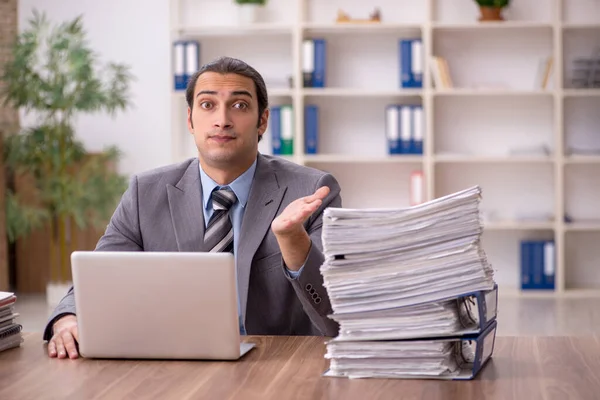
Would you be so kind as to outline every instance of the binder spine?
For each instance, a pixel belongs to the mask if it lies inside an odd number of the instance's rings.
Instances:
[[[554,241],[547,241],[544,243],[543,270],[543,281],[542,285],[544,289],[555,290],[555,272],[556,268],[555,253],[555,245]]]
[[[543,241],[534,241],[532,245],[533,247],[533,285],[535,289],[539,289],[542,287],[543,261]]]
[[[315,105],[307,105],[305,108],[305,150],[306,154],[317,154],[318,150],[318,107]]]
[[[185,42],[181,41],[175,41],[173,44],[173,65],[174,85],[174,89],[177,91],[186,89],[185,68]]]
[[[413,39],[411,45],[411,75],[412,73],[411,86],[414,88],[423,88],[423,47],[421,39]]]
[[[313,39],[306,39],[303,41],[302,52],[302,61],[303,83],[303,87],[313,87],[315,66],[315,47]]]
[[[400,86],[403,88],[412,88],[412,75],[411,68],[412,70],[411,49],[411,40],[402,39],[399,46],[400,63]]]
[[[486,330],[476,339],[477,343],[474,363],[473,364],[472,372],[469,379],[473,379],[492,356],[495,344],[496,331],[497,327],[497,322],[495,319]]]
[[[326,87],[326,44],[325,39],[314,39],[314,70],[313,83],[314,87],[318,88],[322,88]]]
[[[411,151],[412,154],[421,155],[423,154],[423,142],[424,130],[423,109],[422,105],[412,106],[412,128]]]
[[[282,154],[281,151],[281,110],[280,106],[272,106],[270,112],[271,139],[272,147],[272,151],[273,155],[278,155]]]
[[[479,327],[482,329],[491,321],[496,319],[497,315],[498,293],[498,289],[497,284],[494,289],[488,292],[484,292],[482,297],[481,320],[485,322]]]
[[[521,289],[523,290],[532,289],[531,270],[531,260],[530,253],[531,247],[530,242],[526,241],[521,241],[520,245],[521,273]]]
[[[497,284],[492,290],[475,292],[466,294],[457,298],[457,303],[459,310],[459,317],[463,327],[471,327],[475,325],[475,330],[481,332],[485,330],[490,322],[496,319],[497,313]]]
[[[291,105],[285,105],[281,107],[281,128],[280,132],[281,136],[281,155],[293,155],[294,134],[293,109]]]
[[[386,123],[386,137],[388,144],[388,151],[390,155],[400,154],[401,150],[400,141],[400,137],[399,107],[396,105],[388,105],[386,108],[386,113],[385,117]]]
[[[401,154],[410,154],[412,146],[411,142],[413,126],[411,106],[403,105],[400,108],[400,119],[401,125],[400,132],[400,136]]]
[[[199,60],[200,46],[199,42],[195,41],[186,41],[185,70],[185,83],[186,88],[192,76],[198,71],[199,67]]]

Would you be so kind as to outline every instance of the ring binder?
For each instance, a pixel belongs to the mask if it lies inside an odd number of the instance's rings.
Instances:
[[[338,322],[340,327],[338,336],[332,341],[373,340],[387,340],[411,338],[416,337],[427,338],[452,336],[461,337],[482,333],[497,316],[497,284],[491,291],[478,291],[441,299],[437,301],[389,309],[362,312],[333,314],[328,317]]]
[[[327,342],[327,352],[324,358],[331,359],[330,368],[322,375],[328,377],[365,378],[426,379],[459,380],[473,380],[492,357],[496,337],[497,321],[493,320],[485,330],[477,335],[458,338],[454,337],[430,339],[415,339],[388,341],[367,341],[355,342],[331,341]]]
[[[325,260],[320,270],[334,311],[329,317],[339,323],[338,335],[327,343],[326,358],[330,359],[330,367],[325,376],[457,379],[472,379],[492,355],[496,329],[498,287],[493,278],[493,270],[481,245],[482,230],[479,206],[482,192],[477,185],[468,189],[406,208],[372,209],[368,210],[332,208],[325,210],[323,228],[323,245]]]

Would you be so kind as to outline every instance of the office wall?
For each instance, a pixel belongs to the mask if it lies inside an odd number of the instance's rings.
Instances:
[[[116,144],[125,153],[119,168],[123,173],[131,174],[169,163],[170,159],[169,119],[170,111],[169,22],[168,1],[162,0],[20,0],[18,10],[19,29],[24,28],[34,9],[45,12],[50,19],[57,22],[83,15],[83,22],[91,45],[103,60],[128,63],[137,79],[132,84],[132,97],[133,107],[126,113],[119,113],[114,119],[105,114],[81,116],[76,123],[77,134],[91,152],[100,150],[106,145]],[[31,119],[23,116],[22,123],[27,124]]]

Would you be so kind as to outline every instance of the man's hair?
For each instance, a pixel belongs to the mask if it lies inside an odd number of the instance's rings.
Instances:
[[[258,114],[257,128],[260,124],[260,119],[264,111],[268,106],[268,96],[265,81],[258,71],[243,61],[235,58],[223,56],[216,59],[204,65],[195,73],[191,77],[186,89],[186,101],[191,110],[193,109],[194,91],[198,77],[206,72],[213,72],[223,74],[235,74],[247,77],[253,80],[257,96],[258,106]],[[259,139],[263,139],[261,134]]]

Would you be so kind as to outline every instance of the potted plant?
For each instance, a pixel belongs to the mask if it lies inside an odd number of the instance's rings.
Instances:
[[[509,5],[509,0],[475,0],[479,6],[480,10],[480,16],[479,21],[500,21],[504,20],[502,13],[502,9]]]
[[[241,24],[248,24],[257,22],[259,19],[259,13],[260,9],[266,5],[266,0],[235,0],[235,2],[238,6],[239,11],[238,16],[239,17],[238,22]]]
[[[105,228],[127,184],[127,179],[113,170],[120,154],[116,146],[99,153],[89,153],[78,139],[73,120],[78,114],[104,112],[111,114],[128,107],[129,83],[132,78],[128,66],[112,63],[101,66],[96,55],[88,45],[80,17],[57,25],[51,25],[44,15],[34,11],[27,27],[17,36],[12,49],[12,58],[0,70],[5,89],[0,95],[7,105],[35,115],[35,124],[5,137],[4,154],[7,169],[15,176],[27,177],[33,189],[35,201],[27,201],[14,190],[7,190],[6,204],[8,240],[12,243],[39,228],[48,228],[50,234],[49,281],[46,287],[48,305],[55,304],[66,292],[71,280],[70,253],[78,248],[70,233],[71,229]]]

